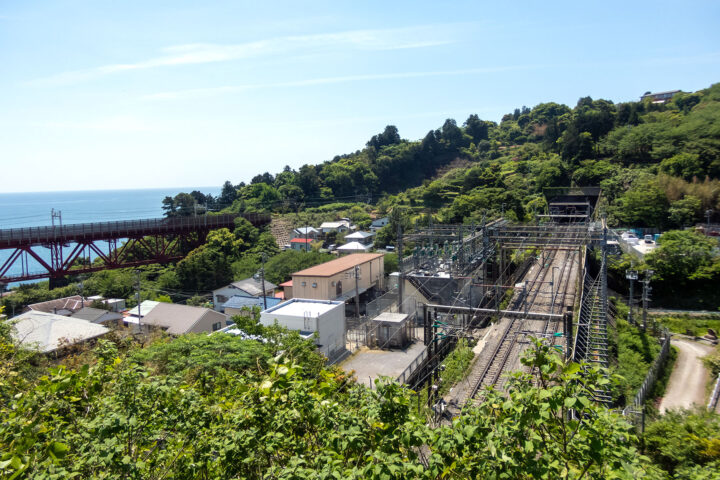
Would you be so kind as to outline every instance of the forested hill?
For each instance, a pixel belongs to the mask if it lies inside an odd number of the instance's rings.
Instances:
[[[603,187],[606,211],[612,223],[662,228],[686,226],[700,220],[707,209],[718,211],[720,192],[720,83],[694,93],[679,93],[664,105],[649,100],[616,104],[610,101],[582,97],[574,108],[555,103],[542,103],[531,109],[524,107],[504,116],[499,124],[470,115],[460,127],[452,118],[417,142],[402,139],[396,127],[389,126],[369,140],[363,150],[340,156],[318,165],[304,165],[297,171],[288,167],[275,175],[265,172],[254,177],[249,185],[226,182],[219,198],[208,198],[196,192],[165,199],[166,211],[175,214],[194,201],[233,211],[285,210],[338,201],[360,201],[378,204],[384,211],[401,204],[419,210],[433,209],[442,221],[469,221],[485,210],[499,212],[504,206],[506,214],[520,220],[546,207],[541,192],[544,187],[599,185]]]

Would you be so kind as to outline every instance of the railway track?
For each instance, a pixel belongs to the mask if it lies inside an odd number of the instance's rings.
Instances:
[[[471,377],[470,399],[476,399],[482,388],[498,384],[510,358],[517,350],[516,345],[518,337],[525,327],[526,320],[507,318],[507,325],[504,330],[499,341],[495,346],[487,363]],[[526,288],[524,296],[516,293],[515,297],[511,301],[514,311],[526,303],[528,311],[535,305],[548,272],[553,270],[542,265],[536,265],[534,276],[530,286]],[[553,261],[556,254],[554,250],[551,254]]]
[[[535,265],[535,271],[527,272],[534,277],[530,282],[526,283],[525,296],[516,294],[511,301],[512,309],[548,313],[562,313],[569,299],[574,299],[574,287],[570,285],[579,264],[576,252],[569,250],[560,251],[548,249],[543,252],[546,256],[542,265]],[[507,324],[484,365],[473,372],[468,380],[471,386],[467,400],[479,401],[484,387],[493,386],[502,388],[505,380],[502,373],[514,365],[524,347],[524,342],[518,341],[529,334],[544,337],[552,337],[559,331],[561,322],[553,320],[534,320],[505,318]],[[555,269],[559,268],[560,272],[556,285],[550,292],[546,291]]]

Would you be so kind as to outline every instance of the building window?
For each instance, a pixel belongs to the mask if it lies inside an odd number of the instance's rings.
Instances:
[[[335,287],[336,286],[336,282],[334,281],[332,281],[331,284],[332,287]]]
[[[317,283],[315,282],[313,282],[312,285],[313,288],[317,288]]]
[[[216,331],[220,329],[221,327],[221,322],[216,322],[218,323],[213,323],[212,327],[212,331]]]
[[[304,281],[302,281],[301,284],[301,286],[304,286],[302,287],[306,286],[306,282]]]

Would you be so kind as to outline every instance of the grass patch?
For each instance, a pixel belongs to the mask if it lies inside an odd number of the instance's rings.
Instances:
[[[445,369],[441,374],[442,381],[440,387],[440,395],[443,396],[448,393],[451,388],[465,377],[471,365],[474,356],[473,349],[475,342],[469,342],[463,338],[458,341],[456,348],[448,355],[443,364],[445,365]]]
[[[654,315],[653,319],[668,328],[671,332],[695,336],[705,336],[708,332],[708,328],[713,329],[716,333],[720,331],[720,319],[716,316],[701,316],[679,315]]]
[[[652,330],[643,331],[639,327],[629,324],[626,320],[617,319],[617,353],[618,363],[613,372],[621,377],[614,386],[613,397],[617,399],[619,404],[624,406],[633,399],[644,380],[650,367],[661,350],[661,346],[657,338],[652,335]]]

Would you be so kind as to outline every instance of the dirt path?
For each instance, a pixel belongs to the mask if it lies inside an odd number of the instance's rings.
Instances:
[[[672,345],[678,348],[678,356],[667,386],[665,395],[660,402],[659,410],[662,414],[668,409],[689,407],[693,404],[704,405],[705,401],[706,386],[709,376],[707,369],[703,365],[701,358],[712,351],[712,347],[687,340],[671,340]]]

